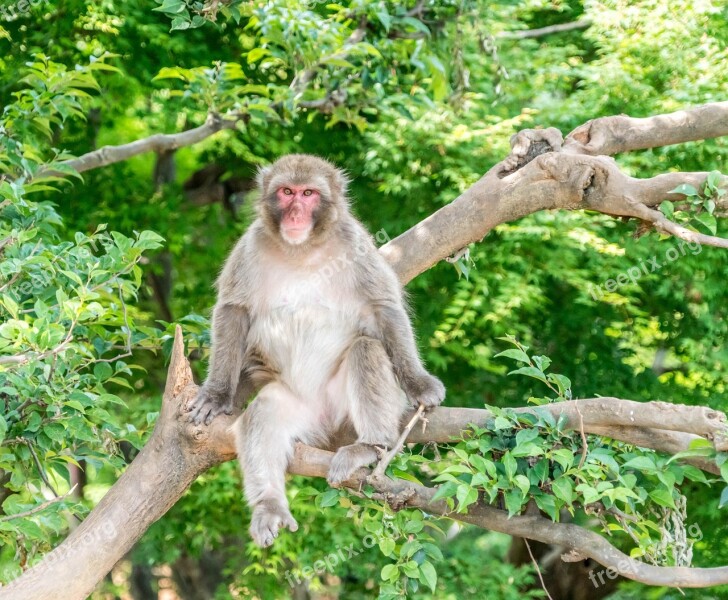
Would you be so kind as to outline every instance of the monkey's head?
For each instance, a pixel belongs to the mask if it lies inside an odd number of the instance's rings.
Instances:
[[[346,197],[347,178],[343,172],[327,161],[316,156],[301,154],[291,154],[280,158],[271,165],[260,170],[258,174],[258,183],[261,193],[258,210],[270,234],[279,236],[286,244],[295,246],[323,239],[344,212],[348,209]]]

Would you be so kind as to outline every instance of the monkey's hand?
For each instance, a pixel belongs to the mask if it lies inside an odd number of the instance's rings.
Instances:
[[[415,376],[409,381],[405,392],[415,408],[421,404],[426,409],[430,409],[440,405],[445,397],[445,388],[440,380],[427,372],[423,371]]]
[[[187,405],[186,409],[189,413],[187,419],[197,425],[203,423],[208,426],[214,418],[222,413],[229,415],[233,413],[233,399],[231,394],[226,390],[221,390],[213,388],[205,384],[199,390],[197,397]]]

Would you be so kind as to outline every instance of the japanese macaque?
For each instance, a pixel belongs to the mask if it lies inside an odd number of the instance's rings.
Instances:
[[[377,250],[371,236],[349,211],[346,175],[324,159],[308,155],[296,154],[283,157],[257,175],[261,196],[257,206],[257,218],[232,251],[217,282],[218,296],[213,313],[211,358],[208,376],[190,410],[191,421],[208,424],[218,413],[230,414],[258,389],[256,397],[234,426],[246,497],[253,510],[250,532],[258,546],[270,546],[281,528],[298,529],[285,497],[285,475],[296,441],[319,446],[345,423],[355,428],[357,442],[337,449],[327,477],[333,486],[346,480],[359,468],[377,461],[377,447],[391,447],[399,436],[401,420],[410,403],[428,408],[441,404],[446,390],[441,382],[426,371],[420,359],[397,276]]]

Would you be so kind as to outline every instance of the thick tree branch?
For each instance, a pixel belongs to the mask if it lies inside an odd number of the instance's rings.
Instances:
[[[73,159],[61,162],[58,166],[66,168],[62,171],[50,169],[41,170],[35,175],[35,179],[46,177],[63,176],[67,175],[66,169],[72,169],[80,173],[127,160],[135,156],[149,152],[167,152],[198,143],[224,129],[235,129],[241,120],[247,120],[246,116],[225,117],[215,114],[210,114],[203,125],[189,130],[174,134],[158,134],[118,146],[106,146]]]
[[[680,183],[689,183],[700,186],[709,173],[673,173],[646,179],[632,178],[621,172],[613,159],[605,156],[592,156],[562,152],[560,144],[556,143],[556,150],[531,157],[528,150],[522,150],[494,166],[489,172],[459,197],[379,249],[392,265],[403,283],[409,281],[438,262],[481,239],[496,226],[542,210],[564,209],[571,210],[591,210],[614,216],[632,217],[657,223],[661,230],[668,231],[663,223],[658,224],[645,207],[658,205],[662,200],[682,200],[685,195],[669,193]],[[693,234],[705,245],[725,246],[723,239]],[[531,130],[530,134],[543,132],[544,139],[550,139],[552,130]],[[515,150],[520,148],[520,133],[512,142]],[[530,139],[531,144],[543,143],[535,136]],[[680,237],[694,239],[686,233],[679,231]]]
[[[185,357],[181,331],[178,326],[160,416],[150,439],[122,476],[82,524],[57,548],[19,578],[0,590],[0,600],[80,600],[87,597],[94,587],[155,521],[174,505],[198,475],[213,465],[236,457],[231,427],[235,417],[218,416],[209,427],[192,425],[186,422],[185,405],[196,397],[198,390]],[[625,576],[656,585],[705,586],[728,582],[728,569],[679,569],[671,580],[673,570],[645,565],[636,561],[620,564],[624,556],[598,535],[574,525],[557,524],[540,517],[521,516],[508,519],[506,513],[488,506],[476,506],[466,515],[452,514],[444,503],[431,501],[435,490],[361,472],[382,496],[397,506],[411,506],[517,536],[564,545],[617,570]],[[710,409],[661,403],[640,403],[610,398],[598,398],[517,409],[521,412],[550,411],[554,416],[567,415],[567,428],[580,426],[579,412],[586,432],[604,431],[607,436],[628,441],[641,439],[659,449],[667,445],[674,451],[684,450],[699,435],[719,441],[725,434],[725,415]],[[452,409],[438,408],[428,415],[427,430],[414,426],[408,438],[409,442],[448,441],[457,436],[472,423],[483,424],[492,416],[488,410],[457,408]],[[332,453],[299,444],[289,470],[302,475],[325,476]]]
[[[623,152],[658,147],[728,135],[728,101],[703,105],[692,109],[644,118],[635,118],[624,115],[605,117],[592,120],[577,128],[567,136],[564,146],[567,151],[593,155],[612,155]]]

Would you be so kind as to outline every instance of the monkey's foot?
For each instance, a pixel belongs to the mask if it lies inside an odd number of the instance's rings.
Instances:
[[[337,485],[350,478],[353,473],[360,468],[370,465],[376,461],[378,457],[377,451],[373,445],[362,443],[357,443],[339,448],[332,460],[327,477],[328,483],[333,486]]]
[[[283,527],[287,527],[290,531],[295,532],[298,528],[298,524],[292,516],[287,506],[275,499],[267,499],[260,502],[254,506],[250,529],[250,534],[254,542],[259,546],[264,548],[270,546],[278,535],[279,530]]]
[[[198,425],[204,422],[205,425],[209,425],[214,418],[220,414],[225,414],[230,415],[233,411],[233,402],[230,394],[225,391],[221,392],[207,387],[203,385],[199,390],[197,397],[185,407],[185,411],[188,412],[187,420],[192,422]]]

